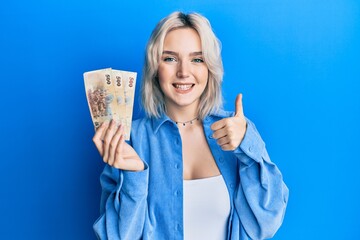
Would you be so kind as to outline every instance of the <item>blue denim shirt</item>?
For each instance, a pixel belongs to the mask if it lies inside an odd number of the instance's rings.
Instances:
[[[102,190],[100,213],[101,215],[94,225],[94,229],[99,239],[120,239],[133,240],[137,239],[152,240],[183,239],[183,178],[182,143],[178,127],[168,116],[164,115],[159,118],[143,118],[133,122],[130,143],[136,151],[145,164],[145,170],[138,172],[120,170],[106,165],[100,178]],[[243,140],[238,148],[233,151],[223,151],[212,137],[211,124],[223,118],[233,116],[231,112],[220,111],[216,114],[210,115],[203,120],[204,132],[211,151],[218,167],[225,181],[229,193],[231,210],[228,222],[228,239],[235,240],[271,238],[282,224],[288,198],[288,190],[276,165],[270,161],[264,143],[252,122],[247,119],[247,129]]]

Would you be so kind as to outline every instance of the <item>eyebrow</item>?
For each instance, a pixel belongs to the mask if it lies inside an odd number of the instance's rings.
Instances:
[[[162,54],[166,54],[178,56],[179,54],[177,52],[166,50],[164,50]],[[188,55],[192,56],[196,56],[204,54],[201,52],[203,51],[199,51],[195,52],[192,52]]]

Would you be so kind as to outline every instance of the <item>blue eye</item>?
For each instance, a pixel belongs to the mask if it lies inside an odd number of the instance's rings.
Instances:
[[[165,57],[163,60],[163,61],[168,62],[174,62],[177,60],[173,57]]]
[[[193,62],[198,63],[202,63],[205,61],[201,58],[196,58],[191,61]]]

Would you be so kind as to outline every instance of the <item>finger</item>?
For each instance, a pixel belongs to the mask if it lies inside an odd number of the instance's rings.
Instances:
[[[104,151],[103,158],[104,162],[108,162],[109,151],[109,147],[114,134],[116,124],[114,120],[111,120],[111,121],[110,125],[106,131],[104,138],[104,143],[103,147]]]
[[[115,160],[115,152],[118,145],[119,141],[120,138],[122,133],[121,134],[121,129],[122,125],[118,125],[120,126],[117,126],[117,129],[111,141],[109,148],[108,164],[112,166]]]
[[[109,123],[110,122],[106,121],[102,123],[98,129],[97,129],[93,138],[93,140],[101,140],[102,138],[102,136],[107,128],[109,124]]]
[[[234,147],[230,144],[225,144],[221,146],[222,150],[227,151],[232,151],[236,149],[236,147]]]
[[[215,139],[219,139],[226,136],[227,135],[227,131],[226,127],[224,127],[218,130],[214,131],[212,137]]]
[[[120,131],[121,136],[119,141],[122,145],[120,146],[123,147],[125,140],[125,126],[121,126],[121,133]],[[122,153],[122,149],[124,148],[119,149],[121,150],[120,153]]]
[[[235,102],[235,116],[243,116],[243,111],[242,98],[242,94],[238,94]]]
[[[102,137],[104,133],[108,126],[109,122],[107,121],[105,122],[103,122],[99,128],[97,130],[93,138],[93,141],[101,156],[103,156],[103,144]]]
[[[216,131],[226,126],[226,118],[225,118],[223,119],[222,119],[212,124],[210,128],[212,129],[210,130]]]
[[[230,140],[228,136],[225,136],[217,140],[217,144],[222,147],[222,146],[230,143]]]
[[[115,153],[115,155],[114,160],[115,158],[114,164],[117,168],[121,168],[120,163],[121,162],[119,162],[123,154],[123,150],[125,142],[124,127],[125,126],[121,126],[120,129],[120,136],[117,147]]]

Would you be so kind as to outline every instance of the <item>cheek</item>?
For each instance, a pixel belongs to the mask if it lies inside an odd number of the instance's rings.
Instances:
[[[166,88],[167,84],[166,85],[168,77],[167,76],[166,71],[165,71],[159,67],[158,72],[158,82],[161,90],[163,93]]]
[[[166,88],[167,84],[165,84],[165,82],[160,80],[160,77],[159,79],[159,85],[162,92],[164,92],[164,89],[166,92]]]
[[[160,65],[158,69],[158,76],[160,85],[168,80],[171,76],[171,69],[167,67],[165,67],[161,65]]]
[[[165,80],[167,79],[165,75],[164,76],[163,72],[159,72],[158,75],[158,80],[160,88],[163,90],[164,86],[166,86],[167,81]]]
[[[201,83],[206,83],[208,80],[209,75],[208,70],[207,68],[203,68],[205,69],[200,69],[197,73],[197,74],[199,81],[203,82]]]

